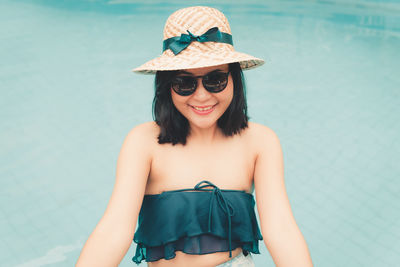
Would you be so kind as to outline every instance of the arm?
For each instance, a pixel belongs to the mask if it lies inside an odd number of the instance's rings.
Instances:
[[[132,242],[138,216],[142,203],[151,163],[151,145],[146,137],[149,136],[147,124],[141,124],[130,131],[124,140],[117,163],[116,180],[112,194],[105,212],[103,216],[86,242],[75,267],[108,266],[117,266],[121,261],[127,252]]]
[[[257,130],[256,137],[258,150],[255,169],[254,178],[257,208],[260,219],[261,231],[264,238],[264,242],[270,253],[276,266],[280,267],[301,266],[307,267],[313,266],[310,254],[304,238],[297,225],[291,209],[284,182],[284,174],[283,157],[280,142],[276,134],[270,128],[259,125]]]

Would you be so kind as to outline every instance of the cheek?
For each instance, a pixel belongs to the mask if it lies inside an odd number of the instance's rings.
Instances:
[[[185,97],[184,97],[177,95],[171,88],[171,97],[173,105],[180,111],[182,110],[182,106],[183,108],[186,104],[186,100]]]
[[[224,100],[226,107],[228,107],[232,101],[234,93],[233,87],[230,86],[226,91],[224,91],[225,94],[221,96]]]

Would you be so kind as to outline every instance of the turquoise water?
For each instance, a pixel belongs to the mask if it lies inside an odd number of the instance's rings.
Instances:
[[[400,3],[395,1],[249,1],[245,4],[228,1],[205,1],[201,3],[221,9],[229,19],[236,49],[267,60],[264,66],[246,72],[250,120],[270,126],[280,137],[284,153],[286,186],[296,220],[308,244],[315,266],[397,266],[400,259],[400,164],[399,122],[400,106]],[[130,73],[131,69],[160,54],[163,25],[169,14],[179,8],[200,3],[196,1],[150,1],[142,2],[125,0],[103,1],[0,1],[0,135],[1,141],[0,164],[0,266],[73,266],[84,243],[104,212],[114,184],[116,161],[124,137],[133,126],[151,119],[151,103],[153,95],[153,77]],[[274,266],[265,244],[260,243],[261,255],[254,255],[257,266]],[[131,260],[136,248],[133,244],[120,266],[136,266]]]

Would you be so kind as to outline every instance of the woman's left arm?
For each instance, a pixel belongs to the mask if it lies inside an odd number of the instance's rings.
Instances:
[[[306,267],[313,266],[310,254],[305,240],[294,218],[286,191],[284,180],[284,176],[283,155],[279,139],[273,130],[265,126],[258,125],[255,138],[258,150],[254,176],[257,208],[260,220],[261,231],[264,239],[265,244],[271,255],[277,267],[290,267],[294,266],[301,267]]]

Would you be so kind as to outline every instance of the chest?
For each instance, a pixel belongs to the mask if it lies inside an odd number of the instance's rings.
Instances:
[[[163,191],[194,187],[199,182],[203,180],[208,180],[215,184],[219,187],[225,189],[233,189],[252,191],[254,169],[256,156],[253,149],[241,140],[234,140],[229,142],[205,146],[159,146],[153,155],[151,167],[146,188],[146,194],[155,194]]]

